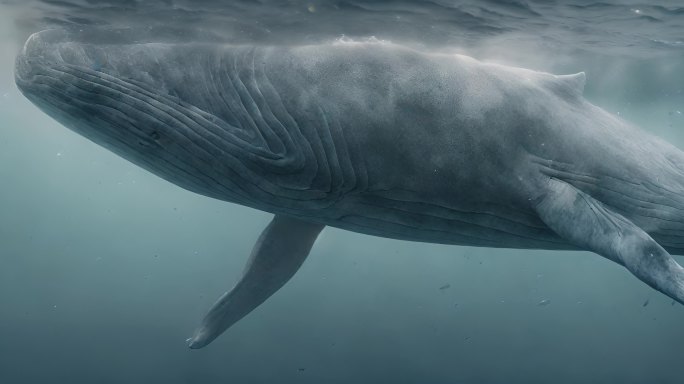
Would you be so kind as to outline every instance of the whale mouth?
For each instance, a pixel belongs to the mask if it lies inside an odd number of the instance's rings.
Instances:
[[[217,160],[225,157],[235,143],[227,140],[231,128],[211,114],[166,93],[155,84],[132,79],[119,73],[116,66],[123,67],[127,62],[108,63],[105,49],[99,46],[73,42],[65,32],[49,30],[31,35],[15,62],[15,81],[19,90],[35,105],[66,127],[128,160],[184,188],[212,197],[224,196],[232,193],[228,181],[218,179],[217,172],[227,172]]]
[[[17,56],[15,64],[15,81],[19,90],[30,100],[40,108],[67,127],[92,140],[107,147],[114,145],[152,147],[159,144],[161,124],[159,108],[171,103],[162,96],[157,95],[127,81],[100,70],[98,63],[97,49],[86,50],[84,45],[70,42],[66,33],[54,29],[33,34],[27,41],[21,53]]]
[[[312,149],[292,139],[290,129],[297,135],[302,135],[296,122],[282,103],[281,97],[258,66],[254,67],[255,53],[250,47],[234,53],[222,46],[200,44],[178,45],[160,43],[128,44],[94,44],[73,39],[65,32],[50,30],[31,35],[15,62],[15,81],[20,91],[44,112],[69,129],[178,186],[203,195],[251,206],[272,204],[260,202],[281,198],[288,202],[309,204],[314,199],[326,204],[326,191],[309,190],[308,180],[313,180],[317,167],[306,168],[305,155]],[[277,174],[277,183],[263,178],[264,173]],[[305,177],[298,175],[303,170],[312,172]],[[256,193],[264,197],[257,202]]]
[[[144,147],[158,146],[159,132],[155,128],[156,122],[161,123],[158,116],[150,110],[154,102],[151,95],[142,92],[124,81],[100,72],[70,64],[62,64],[52,63],[48,65],[33,62],[28,58],[23,58],[27,63],[19,62],[18,66],[31,67],[30,72],[16,75],[16,83],[23,94],[42,109],[70,128],[89,138],[97,137],[115,139],[119,133],[125,132],[127,136],[135,135],[137,144]],[[97,125],[98,130],[90,130],[76,129],[74,122],[79,120]],[[131,145],[131,137],[126,138],[121,144]],[[70,122],[64,122],[66,117]]]
[[[15,81],[19,89],[27,98],[62,124],[99,144],[98,137],[121,140],[126,146],[135,146],[167,148],[174,143],[198,144],[193,150],[212,155],[229,150],[228,144],[242,144],[232,135],[236,128],[206,111],[166,93],[158,84],[151,84],[120,74],[116,67],[135,66],[131,64],[110,64],[104,48],[71,41],[66,33],[56,30],[48,30],[31,35],[15,62]]]

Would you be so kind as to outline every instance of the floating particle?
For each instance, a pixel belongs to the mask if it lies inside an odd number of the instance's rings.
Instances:
[[[650,301],[650,299],[646,299],[644,303],[643,302],[642,307],[645,307],[649,305]]]
[[[450,284],[446,284],[444,285],[440,287],[439,286],[439,290],[443,290],[442,291],[447,289],[450,288]]]
[[[544,299],[539,302],[538,302],[537,306],[546,306],[550,304],[551,302],[551,301],[547,299]]]

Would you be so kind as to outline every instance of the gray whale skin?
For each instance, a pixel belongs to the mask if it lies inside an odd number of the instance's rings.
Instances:
[[[240,281],[212,306],[188,343],[192,349],[205,346],[272,295],[296,273],[325,225],[371,235],[414,241],[488,247],[592,251],[625,267],[640,280],[675,300],[684,304],[684,271],[670,254],[684,254],[684,154],[674,147],[591,104],[582,97],[585,73],[561,76],[482,62],[465,56],[422,52],[389,43],[338,42],[320,45],[259,47],[210,44],[95,44],[76,41],[65,32],[50,30],[31,35],[15,62],[16,85],[29,100],[65,126],[172,183],[196,193],[274,213],[274,218],[258,239]]]

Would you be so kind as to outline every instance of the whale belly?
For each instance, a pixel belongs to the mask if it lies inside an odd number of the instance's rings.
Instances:
[[[403,240],[457,245],[508,248],[549,249],[565,250],[578,249],[564,241],[546,226],[533,212],[494,202],[470,204],[466,207],[450,206],[443,203],[422,200],[403,192],[382,191],[366,193],[348,197],[334,207],[337,216],[325,220],[326,225],[369,235]]]

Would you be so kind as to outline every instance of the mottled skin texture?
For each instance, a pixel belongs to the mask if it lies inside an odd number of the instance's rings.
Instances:
[[[684,254],[684,156],[677,148],[633,127],[583,99],[584,74],[560,76],[480,62],[465,56],[418,52],[398,45],[375,43],[340,43],[293,47],[261,47],[195,44],[94,45],[72,41],[64,32],[47,31],[32,36],[17,59],[16,78],[18,86],[30,100],[67,127],[177,185],[200,194],[274,213],[276,217],[259,239],[241,282],[215,304],[189,343],[194,349],[204,346],[270,296],[294,274],[325,225],[373,235],[417,241],[493,247],[591,250],[622,264],[643,281],[679,301],[684,301],[682,270],[667,253]]]

